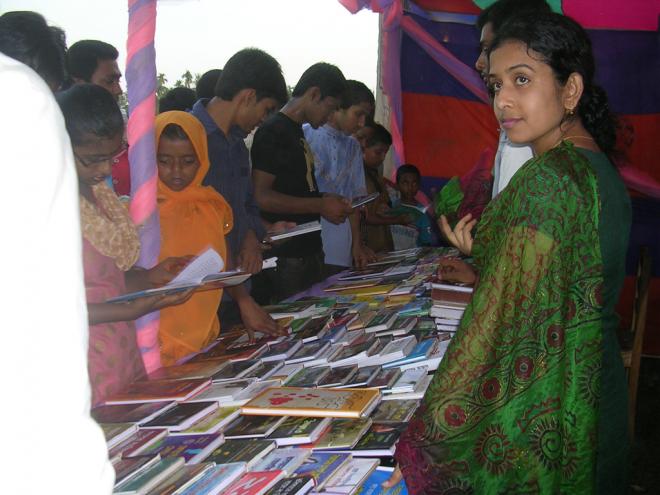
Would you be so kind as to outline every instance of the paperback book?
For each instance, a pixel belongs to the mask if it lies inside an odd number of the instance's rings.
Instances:
[[[269,440],[274,440],[278,446],[299,445],[311,443],[315,442],[326,429],[331,422],[331,418],[295,417],[287,417],[268,437]]]
[[[274,387],[266,390],[242,407],[242,414],[267,415],[281,415],[323,417],[340,417],[359,418],[369,413],[380,399],[380,392],[375,389],[362,389],[358,388],[349,390],[328,388],[329,389],[311,389],[291,387]]]

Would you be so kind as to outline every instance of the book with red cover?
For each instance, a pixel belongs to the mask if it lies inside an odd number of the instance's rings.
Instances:
[[[284,472],[279,470],[273,471],[259,471],[249,472],[245,474],[222,492],[225,495],[259,495],[264,493],[284,476]]]
[[[178,380],[159,380],[135,382],[124,390],[108,398],[104,404],[108,405],[113,404],[124,404],[148,402],[158,402],[170,400],[183,401],[206,388],[211,383],[211,379],[199,378],[198,379]]]
[[[467,292],[455,291],[444,289],[433,288],[431,292],[431,297],[434,304],[442,304],[460,307],[465,307],[472,300],[472,294]]]

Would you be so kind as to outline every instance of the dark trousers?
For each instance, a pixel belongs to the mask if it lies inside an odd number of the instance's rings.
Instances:
[[[322,280],[324,276],[323,252],[301,257],[278,257],[277,268],[265,270],[256,276],[252,277],[253,285],[252,295],[259,304],[277,303],[307,289]]]

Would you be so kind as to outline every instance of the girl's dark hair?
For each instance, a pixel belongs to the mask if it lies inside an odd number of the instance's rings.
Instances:
[[[73,145],[83,145],[88,143],[90,137],[105,139],[111,139],[123,133],[124,123],[120,110],[113,96],[104,87],[86,83],[75,85],[69,89],[57,94],[56,98],[62,112],[70,139]]]
[[[172,140],[180,140],[189,141],[190,139],[188,135],[187,135],[182,127],[177,124],[168,124],[163,130],[161,134],[161,138],[166,138]]]
[[[607,96],[604,90],[594,83],[595,63],[590,39],[585,30],[571,18],[559,14],[549,13],[537,14],[517,16],[504,23],[500,28],[489,50],[489,54],[507,41],[518,41],[524,43],[528,50],[536,52],[540,56],[542,61],[551,67],[559,84],[565,84],[572,73],[581,74],[584,84],[584,89],[576,110],[585,128],[594,138],[599,147],[610,156],[614,151],[616,143],[617,119],[609,108]]]

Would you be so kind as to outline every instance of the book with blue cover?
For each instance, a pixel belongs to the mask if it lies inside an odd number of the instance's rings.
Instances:
[[[204,460],[210,453],[224,442],[223,434],[217,433],[216,434],[200,435],[185,435],[169,436],[157,442],[147,449],[143,454],[159,454],[163,458],[170,458],[179,457],[185,460],[186,464],[195,464]]]
[[[418,343],[406,357],[383,364],[383,368],[389,368],[412,363],[426,359],[430,353],[437,339],[427,339]]]
[[[383,489],[382,484],[392,476],[393,469],[379,467],[368,477],[362,485],[357,495],[407,495],[408,493],[407,488],[403,479],[394,486],[388,489]]]
[[[309,476],[313,477],[316,483],[316,490],[319,491],[333,474],[345,465],[351,458],[351,454],[329,453],[320,453],[314,452],[311,456],[307,458],[301,466],[294,473],[295,476]]]
[[[227,487],[243,475],[246,471],[246,464],[241,462],[213,466],[211,469],[204,472],[203,476],[196,481],[190,486],[179,492],[179,495],[216,495],[220,493]]]

